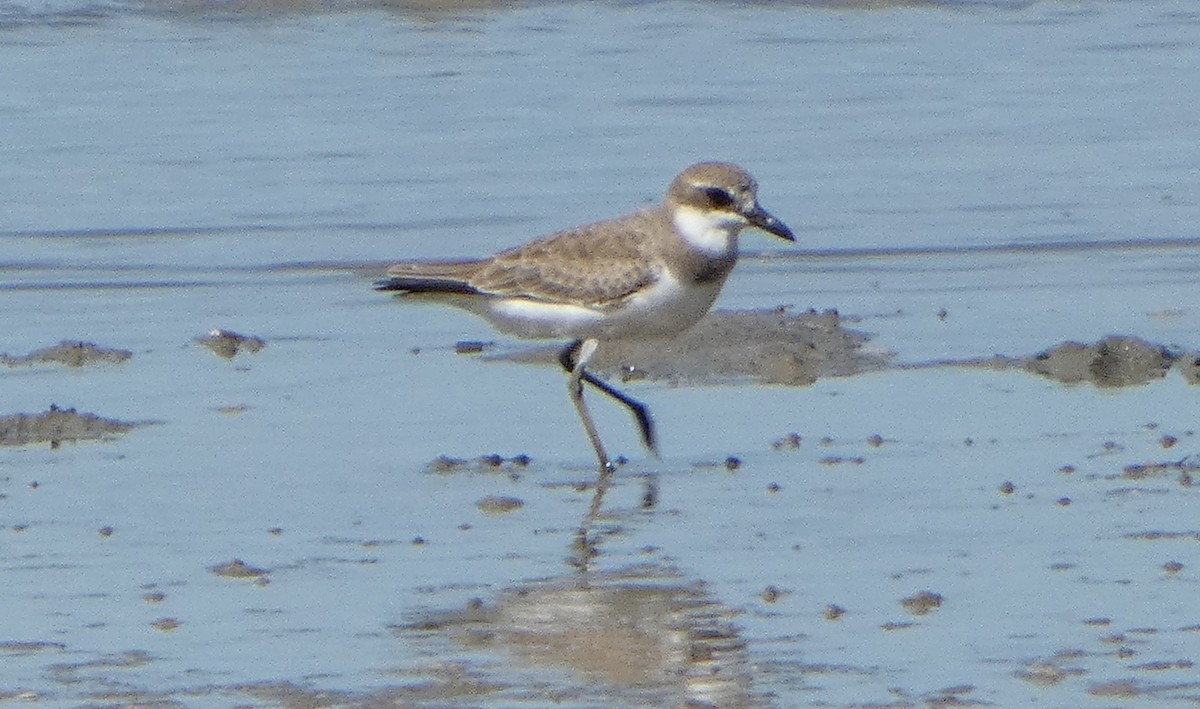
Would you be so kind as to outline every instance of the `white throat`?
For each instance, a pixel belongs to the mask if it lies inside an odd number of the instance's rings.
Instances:
[[[714,257],[726,255],[735,248],[737,236],[745,225],[745,221],[737,216],[731,214],[699,210],[691,207],[683,206],[675,208],[672,218],[676,230],[692,248]]]

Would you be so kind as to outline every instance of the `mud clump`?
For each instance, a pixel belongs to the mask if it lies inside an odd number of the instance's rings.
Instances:
[[[109,438],[118,434],[123,434],[143,424],[103,418],[89,413],[78,414],[75,409],[61,409],[52,404],[47,411],[39,414],[19,413],[0,417],[0,445],[17,446],[48,442],[55,448],[63,441],[94,440]]]
[[[478,354],[483,352],[488,349],[494,347],[494,343],[484,341],[464,340],[456,343],[454,347],[455,353],[463,355]]]
[[[1066,342],[1027,359],[1023,366],[1027,371],[1068,384],[1087,382],[1099,387],[1117,387],[1141,385],[1164,377],[1180,356],[1171,352],[1166,348],[1135,337],[1113,335],[1092,344]]]
[[[497,454],[490,454],[471,459],[458,458],[445,455],[440,455],[425,466],[425,472],[435,474],[476,473],[500,473],[516,476],[529,467],[532,461],[528,455],[519,454],[511,458],[506,458]]]
[[[1179,369],[1189,384],[1195,385],[1200,384],[1200,353],[1191,352],[1180,358]]]
[[[153,628],[162,632],[171,632],[178,629],[182,624],[177,618],[166,617],[156,620],[150,624]]]
[[[236,558],[228,562],[209,567],[209,571],[216,575],[224,578],[253,580],[259,585],[265,585],[269,584],[268,570],[250,565]]]
[[[1191,476],[1200,472],[1200,463],[1194,463],[1186,458],[1180,461],[1157,463],[1133,464],[1125,466],[1122,473],[1122,477],[1133,480],[1140,480],[1168,475]]]
[[[216,355],[225,359],[231,359],[243,352],[256,353],[262,350],[266,345],[266,341],[259,337],[240,334],[229,330],[215,329],[205,336],[197,338],[197,342],[211,351]]]
[[[591,361],[590,368],[619,376],[625,381],[644,379],[690,384],[724,383],[745,380],[768,384],[811,385],[820,377],[845,376],[884,369],[891,357],[890,353],[864,350],[868,335],[844,328],[837,311],[792,313],[785,308],[763,311],[713,311],[690,329],[671,339],[652,341],[606,341]]]
[[[926,590],[900,600],[900,604],[906,611],[914,615],[921,616],[926,615],[935,610],[941,607],[944,599],[942,594]]]
[[[11,368],[41,364],[57,364],[74,368],[79,368],[93,363],[110,364],[120,364],[130,359],[133,353],[129,350],[106,348],[89,342],[64,340],[55,345],[39,349],[22,356],[13,356],[6,353],[0,355],[0,362]]]
[[[493,495],[489,495],[477,501],[476,506],[482,513],[492,515],[497,515],[506,514],[521,509],[524,505],[524,501],[519,498],[509,496]]]

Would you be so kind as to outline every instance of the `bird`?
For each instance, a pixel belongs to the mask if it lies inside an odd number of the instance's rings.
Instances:
[[[603,475],[612,475],[615,467],[602,442],[583,396],[585,383],[627,408],[636,420],[644,446],[657,456],[655,425],[646,405],[589,372],[586,366],[605,341],[628,339],[643,340],[668,338],[690,328],[710,310],[738,258],[738,237],[745,227],[755,227],[790,243],[796,240],[791,229],[759,204],[757,182],[747,170],[733,163],[710,161],[690,165],[672,180],[661,203],[627,215],[554,233],[485,258],[462,260],[426,260],[395,263],[375,285],[377,291],[394,292],[398,298],[433,299],[480,316],[499,332],[520,338],[569,340],[557,360],[568,375],[568,395],[580,418]]]

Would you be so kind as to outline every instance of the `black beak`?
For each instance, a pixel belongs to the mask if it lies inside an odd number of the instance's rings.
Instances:
[[[745,215],[750,225],[754,226],[780,238],[785,240],[795,242],[795,236],[788,226],[765,210],[761,207],[755,204],[753,210]]]

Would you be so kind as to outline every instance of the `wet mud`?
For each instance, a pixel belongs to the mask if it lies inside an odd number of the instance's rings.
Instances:
[[[214,329],[209,334],[195,339],[198,343],[211,351],[215,355],[224,359],[232,359],[242,353],[258,354],[266,345],[266,341],[260,337],[242,334],[228,330],[220,329]]]
[[[74,408],[62,409],[52,404],[47,411],[37,414],[18,413],[0,417],[0,445],[19,446],[40,443],[49,443],[53,448],[64,442],[108,439],[128,432],[149,422],[128,422],[106,418],[90,413],[79,413]]]
[[[528,455],[522,454],[507,458],[497,454],[489,454],[470,459],[458,458],[445,455],[440,456],[429,462],[426,466],[426,472],[435,474],[478,473],[507,474],[512,477],[516,478],[531,465],[532,460]]]
[[[133,353],[127,350],[103,347],[89,342],[64,340],[55,345],[35,350],[26,355],[14,356],[6,353],[0,354],[0,363],[11,368],[44,364],[55,364],[75,368],[82,367],[93,364],[120,364],[132,358]]]
[[[619,374],[624,381],[643,379],[668,381],[677,384],[749,381],[770,384],[805,385],[814,383],[819,377],[850,375],[884,368],[890,357],[888,353],[872,351],[866,348],[870,336],[845,328],[837,311],[792,313],[781,308],[769,311],[715,312],[678,337],[664,342],[633,341],[605,343],[593,360],[596,370]]]
[[[1089,384],[1099,388],[1115,388],[1141,386],[1164,378],[1175,369],[1189,385],[1200,383],[1200,354],[1173,348],[1128,335],[1111,335],[1092,343],[1066,341],[1035,354],[1026,356],[993,355],[985,357],[930,361],[897,365],[898,369],[918,369],[948,367],[969,367],[998,370],[1019,369],[1066,385]]]
[[[1136,337],[1113,335],[1094,343],[1066,342],[1024,360],[1021,366],[1027,371],[1067,384],[1087,382],[1098,387],[1117,387],[1142,385],[1164,377],[1176,362],[1188,360],[1186,356]]]
[[[900,600],[900,604],[906,611],[915,616],[921,616],[926,615],[942,606],[944,599],[942,595],[938,593],[926,590]]]
[[[511,496],[495,495],[489,495],[482,498],[476,502],[476,507],[485,514],[494,514],[492,515],[504,514],[521,509],[525,504],[523,500],[519,498]]]
[[[258,581],[266,579],[269,572],[265,569],[257,567],[247,564],[240,559],[234,559],[229,562],[220,564],[210,567],[210,571],[217,576],[234,579],[252,579]]]

